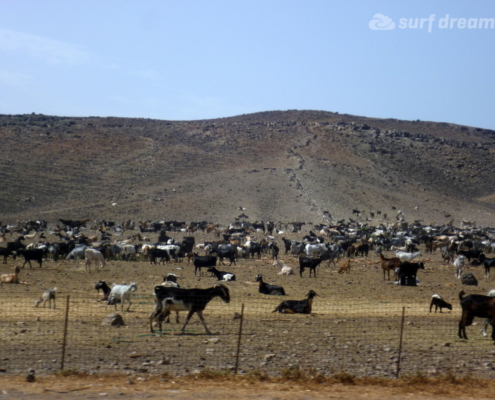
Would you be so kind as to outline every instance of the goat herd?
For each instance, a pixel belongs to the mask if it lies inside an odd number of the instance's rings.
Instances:
[[[417,271],[427,271],[425,255],[432,258],[439,254],[444,267],[454,269],[455,279],[463,285],[479,285],[474,273],[479,266],[484,269],[484,282],[489,279],[490,268],[495,264],[495,258],[487,257],[495,248],[495,231],[490,228],[457,228],[453,226],[428,226],[403,222],[385,225],[371,226],[354,221],[347,223],[343,221],[333,225],[307,224],[312,228],[303,233],[304,224],[260,223],[236,222],[227,226],[207,223],[180,223],[176,221],[110,223],[102,221],[87,227],[89,220],[60,220],[51,227],[44,220],[0,226],[0,256],[4,257],[3,264],[7,267],[10,256],[14,272],[1,274],[0,283],[21,283],[20,276],[22,270],[34,260],[41,268],[47,260],[66,266],[78,265],[74,260],[84,259],[84,269],[90,272],[93,261],[97,271],[109,271],[109,264],[116,260],[135,263],[139,261],[172,268],[181,273],[168,273],[161,284],[154,284],[153,292],[155,305],[149,319],[151,333],[155,323],[161,332],[163,322],[169,322],[171,313],[175,311],[177,323],[181,310],[188,313],[180,332],[184,332],[192,316],[197,314],[206,332],[210,333],[202,313],[210,301],[217,297],[227,304],[231,299],[232,282],[236,282],[240,270],[236,264],[243,259],[245,268],[255,262],[276,266],[280,277],[298,287],[317,277],[317,270],[331,271],[332,265],[339,268],[334,272],[348,274],[358,266],[383,271],[383,279],[400,287],[422,285]],[[495,290],[484,294],[465,294],[463,289],[458,295],[462,313],[458,328],[458,336],[467,340],[466,327],[472,324],[475,317],[483,318],[486,326],[495,324]],[[124,309],[124,303],[128,303],[127,312],[131,305],[131,296],[137,289],[137,283],[108,285],[105,280],[99,280],[94,289],[103,290],[105,303]],[[286,300],[277,305],[272,312],[310,314],[316,294],[313,283],[302,300]],[[263,273],[256,274],[252,283],[258,285],[258,293],[264,295],[287,296],[286,289],[280,285],[266,283],[266,277],[272,269],[263,267]],[[191,279],[204,279],[203,267],[217,283],[207,288],[182,288],[176,280],[185,274]],[[56,287],[40,290],[41,297],[35,300],[35,307],[41,304],[55,307]],[[432,293],[428,311],[445,309],[452,310],[452,306],[437,293]],[[222,271],[216,268],[227,263],[232,270]],[[300,283],[295,283],[294,271],[298,267],[299,273]],[[16,257],[23,259],[22,265],[16,265]],[[474,272],[462,273],[467,267]],[[495,329],[491,339],[495,341]],[[395,279],[391,282],[391,272]]]

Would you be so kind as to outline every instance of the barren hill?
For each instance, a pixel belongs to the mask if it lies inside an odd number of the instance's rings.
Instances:
[[[495,221],[495,175],[491,171],[494,165],[495,131],[445,123],[367,118],[328,112],[291,110],[255,113],[228,118],[194,121],[169,121],[142,119],[86,117],[79,118],[38,115],[0,115],[0,135],[2,139],[0,202],[0,219],[5,222],[30,219],[86,218],[116,220],[139,219],[229,222],[242,213],[248,215],[250,220],[303,221],[322,222],[323,211],[328,211],[334,219],[353,217],[352,209],[363,211],[363,215],[394,219],[396,210],[402,210],[407,220],[444,223],[453,219],[456,225],[463,218],[475,220],[480,225],[493,225]]]

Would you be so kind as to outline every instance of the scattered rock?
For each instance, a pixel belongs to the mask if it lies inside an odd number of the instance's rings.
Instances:
[[[121,315],[116,313],[111,313],[104,318],[101,325],[104,325],[117,326],[117,327],[125,325],[124,321]]]

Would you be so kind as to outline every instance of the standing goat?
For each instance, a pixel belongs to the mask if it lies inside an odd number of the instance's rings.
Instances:
[[[458,336],[462,339],[468,339],[466,333],[465,327],[471,325],[475,317],[488,319],[490,324],[492,325],[492,333],[491,338],[495,341],[495,330],[494,326],[495,322],[495,297],[473,294],[464,297],[465,291],[460,291],[459,296],[460,304],[462,308],[462,315],[459,323]]]
[[[388,258],[384,257],[383,254],[380,253],[381,266],[383,270],[384,276],[384,281],[386,273],[388,273],[388,279],[390,282],[390,270],[395,271],[400,266],[401,262],[399,258],[398,257]]]
[[[204,327],[207,334],[212,334],[207,327],[203,316],[203,312],[207,305],[213,298],[219,296],[225,304],[230,302],[230,296],[228,288],[222,284],[218,284],[213,287],[206,289],[187,289],[159,286],[155,286],[154,291],[156,299],[155,309],[150,316],[150,331],[154,333],[152,322],[157,321],[160,332],[162,331],[162,321],[166,319],[172,311],[189,311],[184,324],[180,331],[183,334],[188,323],[193,315],[197,313]]]
[[[456,276],[459,280],[461,278],[462,270],[463,267],[465,263],[466,257],[460,254],[454,262],[454,265],[456,269]]]
[[[120,300],[121,306],[121,311],[123,311],[124,303],[127,300],[129,303],[127,310],[128,312],[132,303],[131,300],[131,293],[137,291],[137,286],[134,282],[127,285],[114,285],[112,288],[108,298],[107,305],[115,305],[115,309],[117,309],[117,304]]]

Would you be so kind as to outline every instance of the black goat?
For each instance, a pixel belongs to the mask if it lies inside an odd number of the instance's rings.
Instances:
[[[216,276],[219,281],[235,281],[236,279],[235,274],[223,271],[218,271],[215,267],[211,267],[206,271],[211,273],[215,276]]]
[[[99,292],[100,288],[101,289],[103,293],[103,298],[100,300],[103,301],[107,301],[110,293],[111,292],[111,288],[109,287],[105,281],[100,281],[95,285],[95,289]]]
[[[442,308],[446,308],[450,310],[452,310],[452,306],[451,304],[444,301],[440,295],[436,294],[434,294],[431,299],[430,306],[430,312],[432,311],[432,307],[435,306],[435,313],[436,313],[438,308],[440,309],[440,313],[442,313]]]
[[[367,258],[369,251],[369,244],[365,243],[357,246],[355,252],[356,256],[366,256]]]
[[[16,257],[16,253],[11,250],[7,248],[0,247],[0,257],[2,256],[4,257],[3,262],[5,265],[7,262],[7,258],[10,256],[12,256],[15,261]]]
[[[495,258],[488,258],[482,253],[480,256],[479,260],[483,263],[485,270],[485,278],[488,278],[490,273],[490,269],[491,267],[495,267]]]
[[[204,327],[207,334],[212,334],[207,327],[203,316],[203,312],[207,305],[213,298],[218,296],[226,303],[230,303],[230,294],[228,288],[219,284],[211,288],[203,289],[186,289],[171,287],[155,286],[154,291],[156,299],[155,309],[150,316],[150,331],[154,333],[152,325],[153,321],[157,321],[160,332],[162,331],[162,321],[167,318],[172,311],[189,311],[186,320],[180,332],[184,333],[186,327],[193,314],[197,313]]]
[[[155,264],[157,263],[157,259],[159,259],[158,264],[163,263],[161,264],[165,264],[165,262],[170,262],[170,256],[168,251],[164,249],[160,249],[155,247],[150,249],[149,254],[150,262],[151,264]]]
[[[309,268],[310,272],[309,271],[309,276],[310,278],[313,271],[313,275],[316,279],[316,269],[320,264],[323,260],[320,258],[315,259],[302,256],[302,257],[299,258],[300,272],[300,276],[301,278],[303,273],[306,268]]]
[[[195,276],[198,269],[201,275],[201,268],[216,267],[217,261],[217,257],[212,255],[200,256],[196,253],[194,253],[194,257],[193,262],[195,268],[194,272]]]
[[[32,267],[30,260],[37,261],[39,264],[40,269],[42,266],[43,257],[45,256],[45,250],[41,249],[20,249],[16,252],[21,256],[23,256],[25,260],[22,266],[23,269],[25,265],[28,262],[31,269]]]
[[[267,295],[286,295],[284,288],[282,286],[272,285],[265,283],[261,274],[260,274],[255,277],[255,282],[259,282],[259,293]]]
[[[318,295],[311,289],[307,294],[307,298],[303,300],[288,300],[283,302],[278,306],[276,308],[273,312],[286,313],[297,313],[310,314],[312,310],[312,305],[314,297]]]
[[[284,243],[285,250],[285,254],[286,254],[291,250],[291,246],[292,244],[291,240],[287,239],[283,237],[281,238]]]
[[[405,261],[400,264],[398,273],[399,283],[400,285],[415,286],[417,285],[416,277],[418,269],[425,269],[424,262],[418,262],[414,263]]]
[[[466,333],[465,327],[471,325],[475,317],[488,319],[490,324],[492,325],[492,333],[491,338],[495,341],[495,297],[473,294],[464,297],[465,291],[460,291],[459,296],[460,304],[462,308],[462,315],[459,323],[458,336],[462,339],[468,339]]]
[[[471,259],[480,259],[483,253],[481,250],[475,249],[469,249],[471,250],[463,251],[462,250],[457,252],[458,255],[464,255],[471,263]]]

